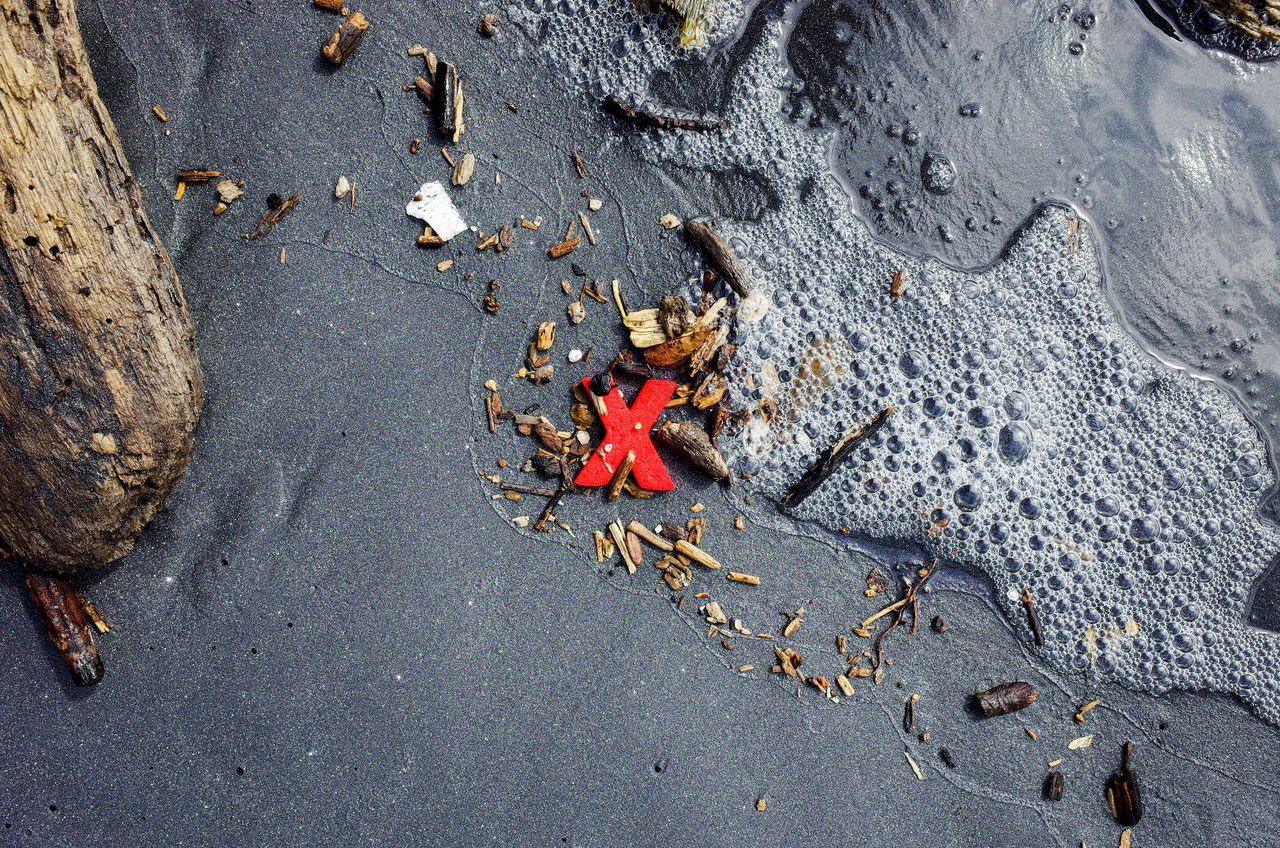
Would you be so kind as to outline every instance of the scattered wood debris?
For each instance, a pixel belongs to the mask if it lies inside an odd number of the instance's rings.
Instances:
[[[159,105],[152,105],[151,110],[156,117],[162,122],[168,122],[168,117],[164,110]]]
[[[324,43],[321,48],[321,53],[332,65],[341,66],[355,50],[369,27],[369,23],[361,12],[354,12],[339,27]]]
[[[581,239],[578,237],[573,237],[565,240],[551,247],[548,251],[550,258],[557,259],[562,257],[574,251],[578,245]]]
[[[766,798],[762,796],[757,799],[755,803],[755,809],[759,812],[765,812],[767,808],[767,802]]]
[[[434,65],[433,104],[431,108],[437,119],[437,129],[442,136],[456,144],[465,130],[465,125],[463,117],[464,97],[462,86],[455,66],[449,62],[435,60]],[[429,68],[434,58],[433,54],[427,54]]]
[[[909,752],[904,750],[904,756],[912,771],[918,780],[923,781],[926,779],[923,773],[917,763],[911,756]]]
[[[1061,772],[1057,770],[1054,770],[1049,772],[1045,780],[1043,788],[1043,794],[1046,799],[1054,801],[1060,801],[1064,795],[1065,780]]]
[[[1075,738],[1068,742],[1067,747],[1070,750],[1078,750],[1091,747],[1094,737],[1093,733],[1087,735]]]
[[[906,275],[904,270],[899,269],[894,272],[891,279],[889,292],[891,297],[896,299],[902,297],[905,292],[905,285]]]
[[[324,10],[337,14],[346,14],[342,0],[313,0],[313,5]]]
[[[1044,639],[1035,604],[1029,591],[1025,587],[1021,587],[1020,596],[1022,605],[1025,612],[1029,628],[1033,636],[1033,642],[1038,647],[1044,645]]]
[[[493,13],[486,13],[481,18],[477,26],[477,31],[483,36],[487,38],[493,37],[498,32],[499,19],[497,15]]]
[[[275,192],[267,197],[267,208],[261,216],[253,232],[244,236],[248,239],[253,240],[266,236],[300,201],[300,195],[296,193],[285,199]]]
[[[1078,724],[1082,724],[1085,720],[1085,715],[1100,704],[1100,699],[1094,698],[1081,706],[1074,717],[1074,721]]]

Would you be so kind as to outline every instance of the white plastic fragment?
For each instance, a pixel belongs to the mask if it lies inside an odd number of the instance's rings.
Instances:
[[[447,241],[466,230],[467,226],[457,211],[443,185],[436,181],[423,184],[415,196],[406,206],[406,213],[410,216],[426,222],[440,239]]]
[[[568,362],[575,363],[581,361],[584,355],[582,351],[576,348],[569,351],[568,356]]]
[[[335,198],[341,199],[347,195],[351,187],[349,180],[344,176],[339,176],[334,190]]]

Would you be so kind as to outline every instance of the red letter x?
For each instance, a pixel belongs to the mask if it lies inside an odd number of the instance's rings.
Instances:
[[[604,486],[611,480],[617,467],[630,451],[634,451],[636,457],[633,472],[637,484],[642,488],[655,491],[668,491],[675,487],[649,437],[650,429],[677,387],[676,382],[656,379],[645,382],[630,409],[616,386],[603,398],[605,412],[600,416],[606,428],[606,435],[575,480],[579,486]],[[590,392],[590,378],[583,380],[583,386]]]

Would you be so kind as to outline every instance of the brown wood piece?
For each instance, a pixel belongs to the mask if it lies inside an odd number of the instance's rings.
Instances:
[[[715,271],[721,275],[735,293],[744,298],[750,294],[751,288],[750,280],[745,267],[724,238],[710,221],[703,219],[694,219],[684,223],[684,231],[687,239],[701,252]]]
[[[633,469],[636,459],[635,451],[629,451],[617,467],[614,474],[606,488],[605,496],[607,501],[615,501],[621,493],[624,484]]]
[[[313,0],[313,5],[325,10],[336,14],[341,13],[343,6],[343,0]]]
[[[368,28],[369,23],[362,13],[354,12],[339,27],[324,43],[321,48],[322,55],[331,63],[336,66],[341,66],[355,50]]]
[[[0,138],[0,359],[8,363],[0,380],[0,538],[18,560],[39,571],[67,573],[98,567],[131,551],[137,534],[159,510],[188,463],[203,392],[193,327],[172,262],[151,226],[112,121],[97,93],[72,2],[0,0],[0,115],[6,116]]]
[[[86,608],[87,604],[65,579],[33,570],[24,565],[23,569],[26,586],[45,621],[49,638],[58,649],[65,665],[77,686],[90,686],[100,682],[104,674],[104,666],[94,643],[94,621]]]
[[[655,436],[661,443],[674,450],[713,479],[718,481],[729,479],[729,469],[723,457],[702,428],[688,422],[666,422],[655,432]]]

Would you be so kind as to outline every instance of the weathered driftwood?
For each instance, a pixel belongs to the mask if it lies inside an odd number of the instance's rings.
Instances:
[[[140,529],[156,514],[187,465],[202,398],[202,379],[195,348],[193,328],[173,266],[148,221],[112,121],[98,95],[79,32],[73,3],[65,0],[0,0],[0,229],[0,356],[6,364],[0,376],[0,538],[7,550],[29,567],[63,574],[97,567],[129,552]]]

